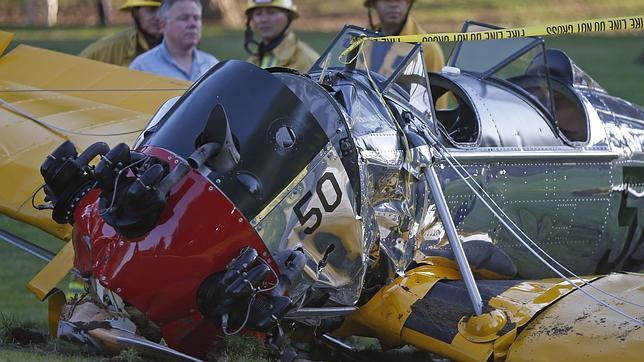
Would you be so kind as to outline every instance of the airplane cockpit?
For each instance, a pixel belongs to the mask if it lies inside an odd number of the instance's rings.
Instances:
[[[451,92],[455,99],[450,108],[436,109],[437,118],[450,139],[459,147],[519,147],[571,145],[580,147],[589,141],[589,123],[583,100],[574,89],[575,85],[582,85],[596,89],[602,88],[575,65],[565,53],[556,49],[546,49],[543,39],[531,37],[522,38],[461,42],[457,44],[444,71],[439,74],[430,74],[430,81],[434,103],[443,93]],[[474,32],[499,29],[488,25],[474,22],[466,22],[462,32]]]
[[[444,143],[456,148],[471,148],[502,147],[519,149],[548,146],[584,146],[590,139],[589,117],[582,98],[575,90],[576,85],[601,90],[600,86],[576,66],[565,53],[556,49],[546,49],[543,39],[534,37],[464,42],[456,44],[448,64],[441,73],[426,73],[424,66],[422,48],[419,44],[366,41],[349,54],[343,53],[357,38],[378,35],[364,29],[348,26],[336,38],[308,73],[321,84],[336,86],[343,83],[342,74],[350,74],[368,88],[376,89],[383,99],[372,99],[372,106],[368,105],[370,97],[361,96],[356,82],[350,82],[355,89],[350,96],[345,90],[337,100],[348,110],[351,129],[358,133],[370,133],[375,130],[372,118],[386,116],[399,117],[397,102],[412,105],[412,112],[426,123],[445,139]],[[466,22],[463,32],[472,32],[497,29],[486,24]],[[376,120],[377,124],[388,123],[395,129],[391,119]],[[358,108],[353,115],[352,108]]]

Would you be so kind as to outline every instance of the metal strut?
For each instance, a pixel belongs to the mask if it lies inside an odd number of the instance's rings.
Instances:
[[[436,171],[433,164],[424,168],[424,174],[434,199],[438,213],[444,227],[453,252],[456,258],[459,269],[464,281],[472,304],[476,315],[481,315],[483,305],[481,296],[476,284],[473,274],[457,234],[456,228],[450,214],[444,194],[440,185]]]

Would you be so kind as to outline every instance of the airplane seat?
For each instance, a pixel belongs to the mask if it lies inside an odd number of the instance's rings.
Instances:
[[[557,124],[561,132],[569,141],[576,142],[586,142],[588,139],[588,123],[586,119],[586,115],[583,110],[583,106],[571,90],[564,84],[555,79],[551,82],[553,90],[553,98]]]
[[[569,57],[562,51],[558,49],[548,49],[545,51],[546,59],[541,52],[533,58],[525,72],[526,79],[519,83],[533,83],[536,79],[526,82],[524,81],[530,78],[537,78],[542,77],[547,73],[550,77],[550,83],[554,105],[555,117],[559,129],[564,136],[571,142],[586,142],[588,138],[588,126],[585,112],[582,104],[573,90],[573,64]],[[534,85],[530,87],[525,84],[518,84],[533,94],[538,91],[538,86]],[[517,81],[523,77],[517,77]],[[547,58],[547,68],[545,63]]]
[[[440,121],[439,123],[446,129],[444,130],[449,130],[455,128],[455,124],[459,121],[460,109],[458,108],[450,108],[452,109],[435,110],[437,117]]]
[[[569,85],[573,85],[573,66],[569,57],[562,51],[558,49],[547,49],[545,52],[546,56],[545,60],[542,52],[534,57],[528,66],[525,72],[526,75],[542,75],[548,72],[551,78],[557,79]],[[546,63],[545,65],[546,58],[548,65],[546,70]]]
[[[556,122],[556,126],[567,140],[573,142],[586,142],[588,138],[588,126],[587,117],[582,103],[572,86],[565,83],[558,78],[552,78],[549,83],[554,105],[554,115],[550,115]],[[531,96],[540,102],[548,98],[546,91],[544,88],[545,84],[543,77],[535,75],[525,75],[517,77],[511,78],[511,82],[528,92]]]
[[[467,96],[461,88],[446,77],[436,73],[429,73],[429,79],[431,90],[432,100],[435,109],[435,113],[439,123],[452,141],[462,144],[476,143],[480,134],[478,118]],[[437,107],[438,101],[444,94],[450,94],[452,106],[451,108],[443,108]]]

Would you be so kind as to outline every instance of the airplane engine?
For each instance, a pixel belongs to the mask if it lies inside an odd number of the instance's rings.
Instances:
[[[73,195],[74,203],[53,202],[74,226],[75,266],[96,290],[108,289],[112,308],[122,313],[133,308],[158,327],[169,346],[196,355],[204,355],[209,341],[221,333],[246,328],[268,332],[275,327],[274,320],[294,306],[353,306],[360,296],[372,240],[362,215],[360,190],[367,182],[359,176],[357,154],[342,111],[323,88],[301,75],[284,71],[272,74],[244,62],[230,61],[216,67],[180,99],[171,101],[154,117],[131,151],[124,143],[110,149],[99,147],[100,160],[96,166],[88,166],[89,159],[76,162],[74,145],[63,145],[77,173],[85,175],[76,182],[61,186],[61,165],[42,167],[58,177],[46,177],[52,200],[57,201],[56,195]],[[251,81],[256,85],[250,90],[244,85]]]

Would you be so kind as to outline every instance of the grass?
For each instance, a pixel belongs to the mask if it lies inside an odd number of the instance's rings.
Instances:
[[[23,345],[19,344],[10,337],[11,332],[19,328],[43,336],[47,335],[47,303],[40,302],[24,287],[34,275],[44,266],[45,262],[35,258],[3,242],[0,242],[0,293],[0,361],[96,361],[100,359],[89,359],[76,347],[54,339],[45,338],[45,342]],[[63,242],[33,227],[0,215],[0,228],[7,230],[52,251],[56,251],[62,247]],[[66,283],[60,285],[65,289]]]
[[[45,327],[47,312],[46,304],[38,301],[25,287],[29,280],[44,266],[45,262],[35,258],[8,244],[0,241],[0,258],[1,262],[0,275],[0,312],[14,316],[25,322],[32,322]],[[62,247],[63,242],[35,228],[0,215],[0,227],[31,241],[51,251],[57,251]]]
[[[21,318],[3,311],[0,315],[0,361],[83,361],[90,362],[103,360],[105,356],[102,356],[87,347],[83,348],[64,341],[52,338],[47,335],[47,328],[36,322],[26,321],[24,317]]]
[[[6,347],[7,349],[0,352],[0,361],[15,362],[23,361],[38,362],[76,362],[105,361],[105,358],[91,358],[79,356],[72,354],[64,354],[53,351],[34,348]]]
[[[566,37],[547,39],[547,43],[549,47],[559,48],[567,52],[577,64],[607,90],[611,94],[625,99],[640,105],[644,106],[644,95],[642,83],[644,76],[644,64],[636,61],[644,53],[644,46],[643,37],[621,36],[612,37],[598,36],[568,36]]]
[[[243,361],[264,361],[268,360],[268,352],[264,345],[256,338],[247,336],[236,335],[234,336],[226,337],[221,343],[213,347],[207,356],[207,360],[224,362]]]

